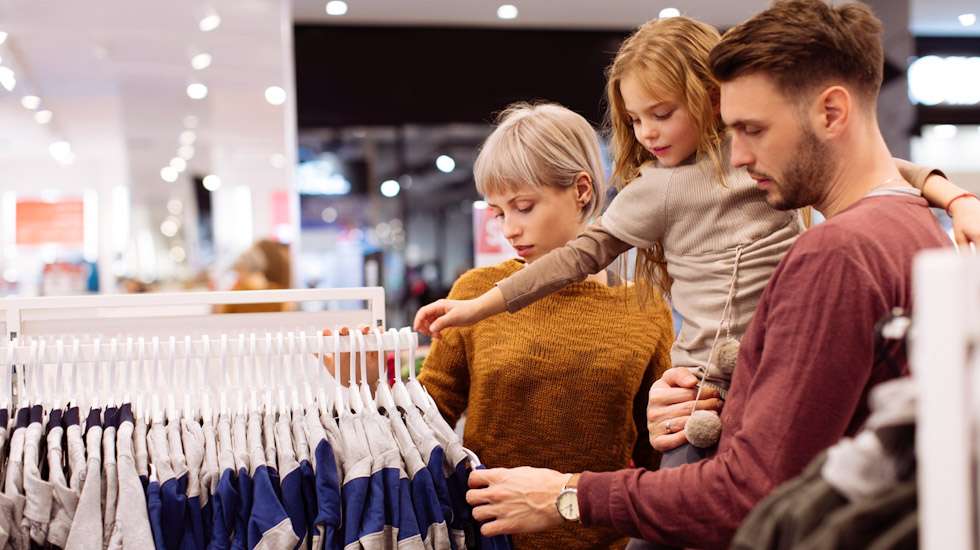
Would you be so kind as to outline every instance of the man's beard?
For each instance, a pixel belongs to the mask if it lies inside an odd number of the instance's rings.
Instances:
[[[782,178],[778,181],[767,175],[752,173],[755,177],[767,177],[772,183],[775,193],[767,193],[767,201],[771,207],[780,210],[796,209],[815,204],[820,199],[820,192],[828,183],[833,171],[832,155],[829,147],[818,139],[811,129],[803,127],[800,142],[796,149],[796,155],[785,170]]]

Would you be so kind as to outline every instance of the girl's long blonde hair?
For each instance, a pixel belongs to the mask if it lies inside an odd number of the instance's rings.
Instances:
[[[725,129],[719,113],[720,87],[713,77],[708,63],[710,51],[722,38],[713,26],[685,17],[650,20],[624,41],[607,73],[608,126],[615,160],[612,181],[619,190],[638,176],[641,165],[655,159],[636,139],[620,90],[621,80],[628,75],[639,79],[654,98],[676,101],[684,105],[696,124],[700,136],[695,160],[710,159],[720,184],[725,185],[725,161],[722,150]],[[642,297],[658,291],[668,294],[673,281],[668,272],[662,243],[657,242],[652,248],[639,250],[635,278]]]

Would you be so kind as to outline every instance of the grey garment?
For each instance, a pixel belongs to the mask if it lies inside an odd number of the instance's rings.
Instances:
[[[204,418],[202,425],[202,431],[204,439],[204,460],[201,471],[201,504],[203,508],[208,503],[210,496],[214,494],[220,477],[218,462],[217,437],[214,423],[212,418]]]
[[[68,485],[72,489],[76,496],[80,496],[84,482],[85,473],[87,468],[85,452],[85,442],[83,438],[82,426],[73,423],[66,428],[66,433],[68,457]]]
[[[179,419],[168,420],[166,428],[167,437],[171,463],[174,471],[174,478],[179,478],[188,474],[188,469],[181,436],[181,427]],[[165,480],[161,479],[161,483]]]
[[[910,425],[915,423],[917,411],[918,389],[916,381],[913,377],[901,377],[875,385],[869,393],[868,402],[871,413],[865,423],[865,429],[872,429],[896,426]]]
[[[867,430],[860,433],[855,438],[844,438],[828,450],[828,456],[821,472],[822,477],[834,488],[853,502],[872,498],[893,486],[899,479],[898,465],[886,451],[877,435],[873,431]]]
[[[203,506],[205,500],[201,494],[207,492],[206,488],[202,489],[202,479],[201,475],[205,452],[205,445],[203,429],[197,421],[187,418],[180,420],[182,441],[188,476],[186,494],[187,498],[199,497],[199,504]]]
[[[679,447],[665,452],[661,455],[660,469],[673,468],[686,464],[690,464],[698,462],[708,456],[710,449],[701,449],[687,443]]]
[[[341,483],[342,486],[352,480],[372,476],[372,458],[367,439],[361,414],[355,415],[342,411],[338,424],[345,451],[344,458],[344,477]],[[345,547],[345,550],[355,550],[363,548],[363,541],[356,540]]]
[[[106,426],[103,432],[103,512],[103,547],[108,548],[109,540],[115,528],[117,499],[118,499],[118,479],[116,449],[116,434],[117,428],[113,426]]]
[[[9,545],[15,550],[26,550],[30,545],[30,539],[27,532],[22,526],[23,514],[26,502],[22,487],[23,475],[23,463],[26,428],[14,429],[10,439],[10,448],[3,491],[4,508],[9,510],[9,520],[6,525],[9,538]]]
[[[304,461],[311,462],[311,451],[310,444],[306,436],[304,426],[305,417],[304,412],[300,409],[294,409],[291,413],[291,420],[290,424],[292,432],[292,441],[297,461],[302,462]]]
[[[802,550],[832,550],[840,548],[868,548],[883,531],[885,527],[894,525],[908,515],[917,505],[917,488],[915,480],[898,484],[873,498],[843,506],[822,517],[819,526],[792,548]]]
[[[314,451],[310,457],[310,463],[313,467],[315,473],[321,465],[316,462],[316,446],[328,436],[320,421],[320,417],[318,411],[311,406],[303,417],[303,433],[306,437],[307,444]],[[315,525],[310,535],[310,548],[323,548],[324,542],[323,537],[325,533],[324,529],[322,525]],[[338,467],[337,470],[337,480],[339,481],[344,479]],[[334,453],[335,462],[340,464],[340,455]],[[293,411],[293,419],[295,420],[297,412]]]
[[[30,424],[25,435],[24,452],[24,474],[23,483],[26,500],[21,526],[28,534],[32,542],[42,546],[47,539],[49,524],[51,519],[53,500],[51,483],[42,479],[39,466],[40,456],[40,444],[43,433],[43,426],[39,420]]]
[[[914,550],[918,549],[919,522],[919,515],[917,510],[912,510],[903,518],[876,538],[868,548],[868,550]]]
[[[235,466],[230,421],[227,414],[221,413],[219,417],[216,427],[218,441],[217,448],[217,455],[219,470],[219,476],[226,470],[234,470]]]
[[[136,466],[133,437],[135,429],[133,422],[124,421],[117,430],[117,469],[119,485],[118,502],[113,534],[110,538],[109,548],[120,548],[126,550],[140,550],[154,548],[154,543],[150,526],[145,496]]]
[[[266,464],[265,459],[265,450],[263,446],[262,429],[262,413],[253,411],[248,414],[246,433],[246,440],[249,456],[250,469],[249,472],[253,479],[254,479],[257,468]]]
[[[407,473],[407,477],[411,480],[421,471],[426,470],[426,464],[422,457],[398,411],[392,411],[386,418],[390,425],[390,430],[393,435]],[[446,520],[428,526],[422,542],[427,550],[451,550],[451,545],[449,531]]]
[[[64,452],[62,446],[62,437],[65,429],[60,426],[53,426],[47,434],[47,454],[49,481],[53,489],[52,493],[53,499],[51,517],[48,531],[47,542],[62,549],[65,545],[78,502],[79,493],[70,488],[64,473]]]
[[[263,446],[265,453],[265,463],[270,467],[279,471],[277,456],[276,431],[276,416],[274,411],[266,411],[262,416],[262,426]]]
[[[277,437],[279,431],[278,427],[282,420],[276,423],[273,438],[275,438],[275,444],[270,446],[268,439],[263,447],[263,425],[268,425],[268,419],[275,414],[268,412],[264,415],[258,412],[250,412],[248,422],[248,443],[252,461],[251,466],[253,475],[258,467],[266,464],[266,454],[270,448],[282,454],[287,449],[291,454],[292,450],[291,442],[287,440],[281,440]],[[291,520],[287,516],[278,524],[262,533],[261,538],[255,548],[269,549],[292,548],[296,547],[300,541],[293,530]],[[285,477],[285,473],[280,472],[281,478]]]
[[[134,428],[134,452],[135,464],[138,475],[145,479],[149,479],[149,461],[147,441],[148,426],[144,418],[136,418]]]
[[[779,539],[781,527],[780,521],[795,504],[795,496],[813,482],[820,479],[820,472],[827,453],[822,453],[809,464],[802,474],[784,483],[771,492],[767,497],[757,504],[743,521],[733,538],[730,548],[734,550],[751,550],[775,548]]]
[[[288,413],[279,416],[275,426],[275,445],[279,467],[280,478],[283,479],[298,468],[298,463],[294,449],[290,420]]]
[[[250,457],[247,436],[247,417],[243,414],[236,414],[233,419],[231,430],[232,447],[234,460],[234,464],[236,472],[244,470],[249,472]]]
[[[102,461],[101,453],[102,435],[103,429],[99,426],[90,426],[85,434],[87,463],[80,498],[66,544],[65,550],[90,550],[102,547],[103,541],[102,500],[102,481],[101,477]]]
[[[152,466],[151,473],[155,472],[157,478],[161,485],[165,482],[175,477],[174,470],[171,460],[169,445],[167,437],[166,430],[162,421],[154,421],[150,427],[147,436],[147,443],[149,459]]]

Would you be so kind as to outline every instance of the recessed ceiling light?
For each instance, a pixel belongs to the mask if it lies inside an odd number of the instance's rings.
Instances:
[[[184,145],[178,148],[178,156],[186,161],[192,159],[195,153],[194,147],[189,145]]]
[[[30,95],[22,96],[21,103],[23,107],[29,110],[35,110],[39,108],[41,100],[38,96]]]
[[[220,178],[213,174],[211,174],[203,178],[202,185],[209,191],[216,191],[221,187],[222,183]]]
[[[173,168],[179,172],[183,172],[187,167],[186,160],[178,156],[170,160],[169,166]]]
[[[180,215],[183,209],[183,205],[181,201],[175,198],[176,199],[170,199],[167,204],[167,208],[170,213],[174,215]]]
[[[960,15],[959,15],[958,19],[961,25],[965,27],[973,26],[977,22],[977,17],[975,13],[965,13]]]
[[[193,56],[191,60],[191,65],[193,69],[198,70],[202,70],[207,68],[211,65],[212,61],[212,56],[207,53],[200,53]]]
[[[206,85],[199,83],[192,83],[187,87],[186,91],[188,96],[193,99],[198,100],[207,97],[208,93],[208,89]]]
[[[217,12],[212,10],[199,21],[199,29],[204,32],[209,32],[218,28],[221,23],[221,19]]]
[[[6,40],[8,36],[8,32],[0,31],[0,45],[2,45]]]
[[[667,18],[676,17],[680,15],[679,9],[670,7],[662,9],[659,13],[659,18],[663,19]]]
[[[270,156],[270,164],[275,168],[282,168],[286,165],[286,160],[285,156],[279,153],[277,153]]]
[[[498,18],[506,20],[511,20],[517,18],[519,12],[517,6],[510,4],[505,4],[498,7],[497,14]]]
[[[47,124],[51,121],[53,114],[50,110],[41,110],[34,113],[34,118],[37,123],[42,125]]]
[[[341,0],[332,0],[327,3],[325,8],[328,15],[337,16],[341,16],[346,14],[348,10],[348,6],[347,3]]]
[[[4,66],[0,66],[0,85],[9,92],[9,91],[13,91],[16,85],[16,77],[12,69]]]
[[[286,93],[284,89],[278,86],[270,86],[265,91],[265,98],[267,102],[273,105],[282,105],[286,99]]]
[[[61,140],[51,143],[49,147],[49,151],[53,158],[60,163],[65,164],[71,164],[74,160],[75,156],[69,142]]]
[[[186,146],[193,145],[196,140],[196,135],[194,131],[188,130],[182,131],[179,137],[179,141],[182,146]]]
[[[176,182],[179,176],[179,172],[171,166],[167,166],[161,169],[160,174],[161,178],[166,182],[171,183]]]
[[[440,155],[436,160],[436,165],[438,169],[442,172],[447,173],[451,173],[455,168],[456,164],[453,158],[447,155]]]
[[[400,186],[399,182],[393,179],[390,179],[383,182],[380,187],[380,191],[385,197],[392,198],[398,195],[400,191]]]
[[[177,219],[173,217],[169,217],[161,223],[160,230],[163,235],[167,237],[174,237],[177,233],[179,229],[179,224]]]

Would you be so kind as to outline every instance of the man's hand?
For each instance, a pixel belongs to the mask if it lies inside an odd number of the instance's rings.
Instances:
[[[481,532],[484,536],[537,532],[558,526],[564,522],[556,507],[557,497],[571,476],[547,469],[521,467],[510,469],[473,470],[469,478],[470,489],[467,493],[467,502],[473,507],[473,518],[482,523]]]
[[[414,330],[439,338],[441,330],[448,328],[472,325],[488,317],[504,311],[506,307],[501,291],[494,287],[479,297],[471,300],[456,300],[442,299],[423,307],[417,312],[414,322]]]
[[[685,426],[694,406],[699,378],[684,367],[675,367],[667,370],[661,378],[653,384],[650,390],[647,412],[647,424],[652,447],[659,452],[665,452],[680,446],[686,442]],[[706,388],[701,393],[696,409],[721,411],[723,403],[717,391],[712,388]]]

